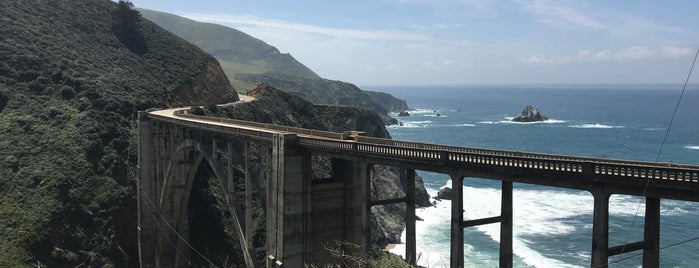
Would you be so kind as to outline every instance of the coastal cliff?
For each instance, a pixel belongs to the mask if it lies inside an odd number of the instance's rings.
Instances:
[[[66,1],[9,0],[0,2],[0,18],[6,18],[0,30],[0,102],[0,198],[0,267],[46,266],[51,267],[138,267],[136,197],[137,136],[136,112],[154,108],[234,102],[238,100],[236,93],[216,60],[202,50],[143,18],[127,4],[102,0]],[[315,114],[298,113],[298,118],[286,116],[288,111],[277,107],[279,100],[259,106],[255,102],[239,106],[251,116],[305,126],[339,130],[344,128],[365,130],[375,136],[388,137],[387,132],[376,114],[366,109],[332,107],[318,108],[294,97],[295,109],[315,109]],[[203,222],[204,227],[210,230],[223,224],[219,222]],[[212,196],[199,194],[205,204]],[[384,217],[403,217],[399,214]]]
[[[54,267],[138,267],[136,210],[134,174],[137,163],[136,111],[157,107],[168,107],[192,104],[232,102],[238,98],[215,59],[195,46],[142,18],[128,5],[105,0],[61,1],[26,0],[0,0],[1,35],[0,46],[0,177],[0,267],[25,267],[29,266]]]
[[[211,116],[223,116],[236,119],[246,120],[338,132],[349,130],[363,131],[369,136],[383,138],[391,138],[380,118],[372,111],[358,107],[325,105],[315,105],[298,96],[281,91],[264,83],[248,93],[257,99],[251,102],[240,103],[230,108],[214,108],[215,112],[207,111]],[[400,236],[405,226],[404,216],[406,207],[402,204],[393,204],[382,206],[377,206],[372,209],[371,225],[372,225],[371,241],[382,246],[387,244],[400,242]],[[371,196],[372,200],[395,198],[404,196],[404,192],[406,176],[404,170],[393,167],[375,165],[370,169],[371,189]],[[428,195],[424,187],[422,179],[418,176],[416,183],[416,202],[420,207],[431,206]],[[313,161],[314,173],[326,174],[330,172],[326,170],[330,165],[327,159],[320,158]]]
[[[188,106],[213,104],[217,103],[238,101],[238,95],[230,84],[217,61],[213,58],[209,58],[202,64],[198,73],[189,81],[182,84],[175,89],[174,104]]]

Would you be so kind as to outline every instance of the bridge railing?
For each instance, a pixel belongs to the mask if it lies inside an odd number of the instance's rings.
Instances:
[[[388,156],[408,157],[423,160],[435,160],[468,163],[473,164],[543,170],[583,174],[590,174],[606,176],[691,182],[699,183],[699,171],[696,166],[621,160],[614,160],[580,157],[576,157],[529,153],[449,146],[401,141],[366,137],[357,137],[357,142],[317,140],[312,138],[304,138],[299,141],[306,145],[351,150],[364,153],[377,154]]]
[[[523,152],[519,151],[499,150],[434,144],[377,138],[355,135],[350,136],[348,132],[340,133],[292,127],[241,120],[192,115],[184,110],[179,110],[174,113],[181,117],[207,121],[225,123],[299,134],[304,136],[298,138],[300,144],[315,147],[327,148],[396,157],[408,157],[420,160],[434,160],[530,169],[544,170],[604,176],[691,182],[699,182],[699,167],[690,165],[596,158]],[[207,123],[198,123],[203,125]]]
[[[203,116],[190,114],[187,110],[177,110],[174,115],[186,118],[231,124],[261,128],[282,132],[302,134],[313,136],[323,137],[331,139],[346,139],[347,135],[344,133],[339,133],[326,131],[322,131],[295,127],[286,126],[242,120],[225,118]]]

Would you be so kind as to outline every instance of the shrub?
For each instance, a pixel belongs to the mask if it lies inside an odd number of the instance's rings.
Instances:
[[[3,87],[0,87],[0,112],[2,112],[2,111],[9,101],[10,97],[10,93],[9,90]]]

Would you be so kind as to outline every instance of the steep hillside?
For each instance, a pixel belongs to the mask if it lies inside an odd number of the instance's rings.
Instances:
[[[398,123],[386,114],[410,109],[404,101],[396,98],[389,94],[363,91],[356,86],[346,82],[330,80],[321,78],[287,54],[280,54],[278,49],[237,30],[219,25],[199,22],[167,13],[149,10],[142,10],[144,16],[168,30],[199,46],[219,59],[224,70],[236,88],[245,91],[253,88],[260,83],[266,82],[284,91],[300,93],[302,97],[312,102],[322,104],[335,104],[359,106],[373,110],[381,115],[387,125]]]
[[[134,173],[137,147],[133,120],[135,111],[156,107],[228,102],[237,100],[237,95],[214,58],[180,38],[143,19],[126,5],[103,0],[60,1],[54,0],[2,0],[0,4],[0,150],[0,251],[0,267],[44,266],[57,267],[100,267],[104,266],[133,267],[137,265],[135,201]]]
[[[208,23],[203,23],[167,13],[144,9],[139,9],[143,16],[156,23],[165,29],[174,33],[198,46],[211,54],[221,61],[224,68],[235,86],[242,86],[246,89],[250,89],[257,85],[242,83],[231,75],[237,73],[262,73],[270,71],[278,71],[306,78],[321,78],[307,67],[300,63],[289,54],[283,54],[276,48],[243,32],[220,25]]]
[[[192,109],[193,114],[225,117],[237,119],[307,128],[328,131],[341,132],[347,130],[357,130],[365,132],[367,136],[386,138],[391,138],[380,118],[372,111],[358,107],[354,107],[331,105],[315,105],[297,96],[279,90],[264,83],[248,93],[256,97],[256,101],[241,103],[229,108],[224,108],[213,106]],[[381,245],[400,242],[401,233],[405,226],[403,216],[405,212],[405,206],[400,204],[372,207],[372,242]],[[404,195],[406,174],[397,168],[376,165],[371,170],[371,195],[374,200],[390,198],[398,198]],[[422,180],[419,176],[416,185],[416,197],[418,206],[431,206],[428,195],[424,187]],[[315,159],[313,164],[314,174],[324,174],[323,167],[328,167],[330,163],[323,163],[324,159]]]

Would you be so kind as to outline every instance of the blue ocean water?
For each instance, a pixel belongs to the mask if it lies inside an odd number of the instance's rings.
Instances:
[[[403,126],[390,126],[389,130],[394,139],[466,146],[609,158],[655,161],[667,130],[681,90],[681,85],[582,85],[546,86],[401,87],[374,87],[368,89],[390,93],[407,101],[410,107],[415,108],[410,117],[397,117]],[[588,192],[515,183],[514,198],[514,250],[516,267],[587,267],[590,263],[593,197]],[[661,267],[699,267],[699,203],[671,200],[661,200],[661,248]],[[699,86],[689,86],[680,105],[659,158],[660,162],[699,164]],[[440,201],[435,207],[418,210],[418,216],[425,220],[417,223],[420,263],[428,267],[445,267],[449,265],[450,201]],[[610,246],[639,241],[642,237],[644,208],[643,198],[615,195],[610,200]],[[499,224],[466,228],[464,237],[466,264],[471,267],[496,267],[498,263]],[[464,183],[464,197],[465,219],[499,216],[500,186],[498,181],[469,178]],[[534,105],[551,120],[540,123],[513,123],[509,121],[527,105]],[[431,196],[441,188],[451,184],[447,175],[419,171]],[[639,267],[642,259],[638,251],[609,258],[612,267]],[[399,245],[392,252],[403,253],[405,248]]]

